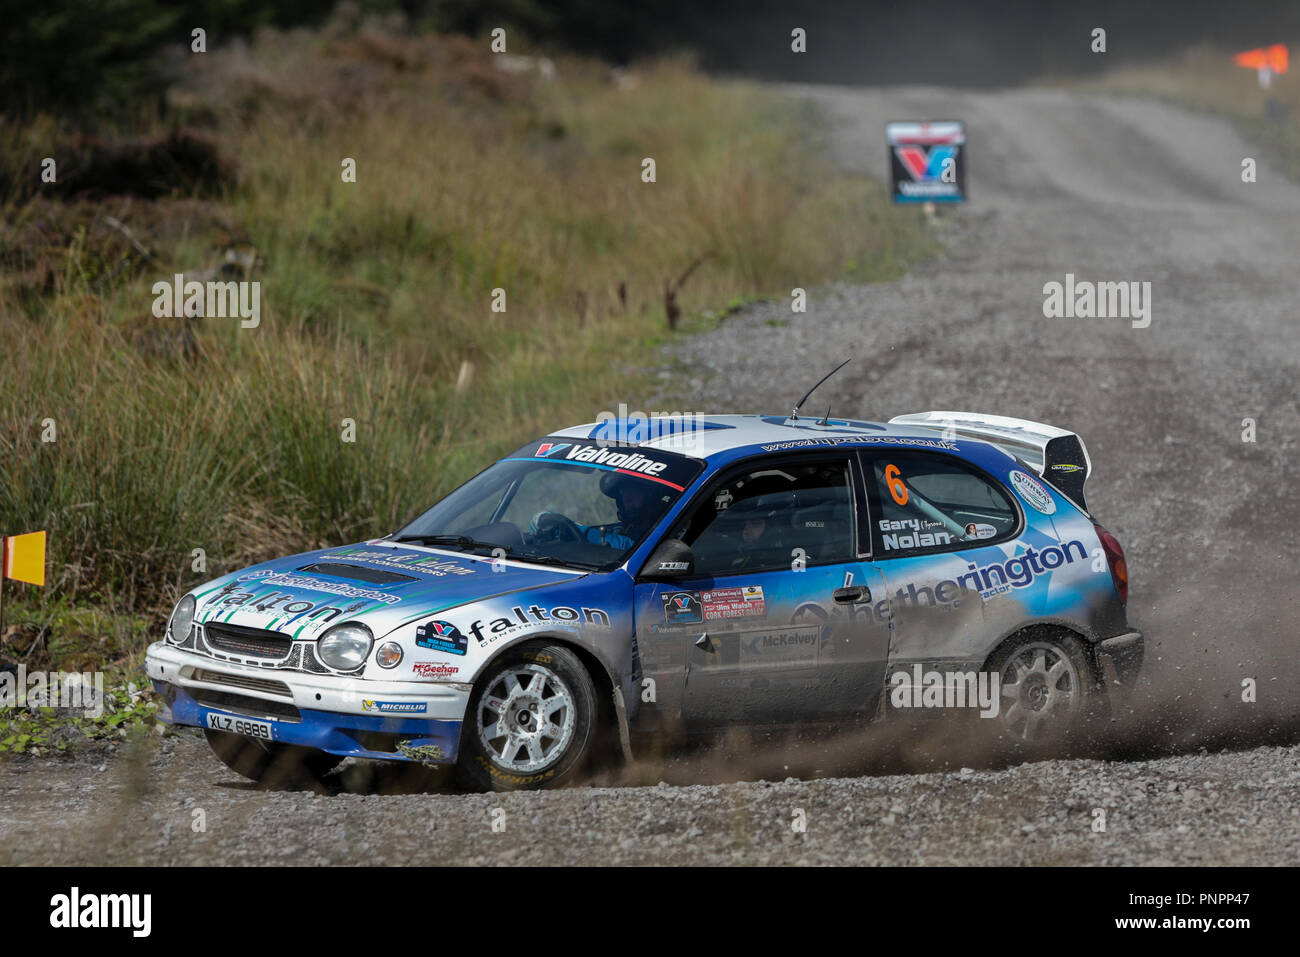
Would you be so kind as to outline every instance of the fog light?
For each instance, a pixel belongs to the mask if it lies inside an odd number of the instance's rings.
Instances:
[[[388,642],[380,646],[376,654],[376,661],[379,666],[386,669],[393,668],[402,660],[403,652],[399,644],[395,642]]]

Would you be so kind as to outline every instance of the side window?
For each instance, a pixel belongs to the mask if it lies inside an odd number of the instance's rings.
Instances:
[[[908,453],[893,454],[881,453],[873,458],[874,493],[879,506],[875,516],[873,532],[877,557],[951,550],[962,545],[1000,539],[1016,527],[1019,515],[1007,494],[990,481],[954,459],[943,456]]]
[[[737,475],[713,490],[687,521],[679,536],[693,549],[696,572],[703,577],[714,577],[753,571],[786,570],[803,565],[856,561],[852,488],[847,459],[800,464],[784,463],[767,464]]]

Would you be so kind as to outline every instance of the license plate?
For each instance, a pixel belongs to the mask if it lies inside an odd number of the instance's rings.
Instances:
[[[207,728],[261,739],[268,741],[272,741],[272,726],[270,722],[210,712],[207,716]]]

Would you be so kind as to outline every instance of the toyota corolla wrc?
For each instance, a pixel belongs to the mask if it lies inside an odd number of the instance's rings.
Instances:
[[[978,704],[1007,738],[1037,742],[1068,733],[1091,700],[1134,679],[1142,663],[1142,635],[1126,623],[1127,570],[1121,545],[1088,511],[1084,491],[1092,466],[1082,439],[1068,431],[1024,420],[959,412],[905,414],[886,423],[797,416],[734,415],[601,421],[548,435],[497,461],[389,537],[267,561],[196,587],[181,598],[146,663],[168,723],[202,728],[215,752],[232,768],[256,780],[285,763],[323,775],[346,757],[453,765],[468,787],[514,789],[557,785],[577,778],[606,747],[628,759],[653,738],[740,725],[797,726],[885,718],[913,705],[962,707],[963,691],[994,690]]]

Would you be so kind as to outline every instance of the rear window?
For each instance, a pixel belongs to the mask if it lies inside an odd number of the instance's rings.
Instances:
[[[997,484],[950,457],[905,453],[875,455],[872,470],[876,504],[872,530],[877,558],[940,551],[985,544],[1005,538],[1016,529],[1020,516],[1009,496]]]

